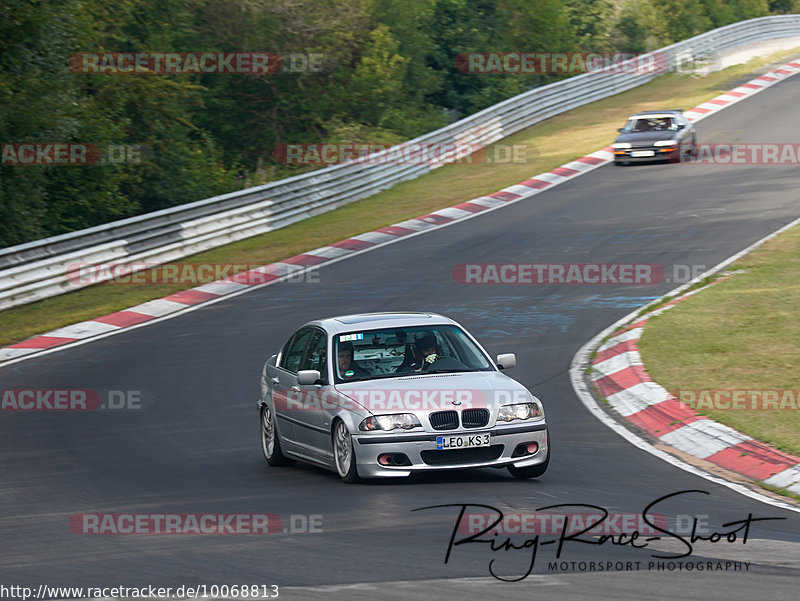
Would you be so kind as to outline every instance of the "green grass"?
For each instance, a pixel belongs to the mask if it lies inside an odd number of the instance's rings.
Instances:
[[[800,495],[796,494],[792,492],[787,489],[781,489],[767,484],[763,482],[757,481],[756,483],[761,487],[769,491],[791,498],[796,501],[800,501]]]
[[[637,317],[642,317],[660,308],[675,299],[683,296],[693,291],[707,286],[724,276],[721,274],[717,273],[702,279],[683,290],[680,293],[668,296],[665,296],[647,305],[637,313]],[[651,319],[655,319],[659,316],[655,316]]]
[[[792,390],[795,401],[800,388],[800,232],[800,227],[796,227],[769,241],[731,267],[745,270],[681,302],[673,308],[648,322],[638,346],[649,375],[673,394],[680,390]],[[704,409],[700,413],[792,454],[800,454],[800,410]]]
[[[688,109],[735,86],[760,66],[797,52],[784,51],[703,77],[667,74],[646,85],[565,113],[503,140],[499,144],[524,146],[526,162],[510,163],[483,163],[450,165],[412,181],[399,184],[384,192],[323,215],[265,234],[182,259],[186,263],[266,264],[355,235],[488,194],[556,167],[607,145],[614,140],[616,130],[632,112],[667,107]],[[119,310],[188,288],[194,285],[124,285],[103,284],[0,312],[0,345],[13,344],[36,334]],[[494,156],[491,146],[486,154]]]

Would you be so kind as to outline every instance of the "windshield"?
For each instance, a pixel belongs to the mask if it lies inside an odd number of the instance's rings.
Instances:
[[[649,117],[647,118],[634,118],[629,120],[624,129],[625,133],[649,132],[660,131],[677,131],[677,124],[676,120],[670,117]]]
[[[337,383],[368,380],[420,373],[452,373],[470,371],[493,371],[494,367],[483,353],[460,328],[450,325],[414,327],[361,331],[338,335],[334,340],[334,353],[337,358],[334,371]]]

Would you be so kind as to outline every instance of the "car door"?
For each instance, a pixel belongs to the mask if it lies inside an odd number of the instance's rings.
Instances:
[[[337,393],[329,379],[328,351],[329,343],[327,334],[322,329],[316,329],[311,337],[300,365],[300,370],[316,370],[320,372],[323,384],[300,386],[300,397],[302,401],[302,410],[297,412],[295,426],[297,442],[309,456],[322,461],[329,459],[332,455],[330,425],[337,406]]]
[[[273,392],[273,401],[278,422],[278,427],[282,440],[287,443],[287,450],[294,451],[297,444],[296,415],[300,413],[297,409],[297,400],[299,389],[296,375],[310,339],[315,330],[309,327],[298,330],[289,340],[284,347],[277,362],[276,366],[268,368],[267,372]]]

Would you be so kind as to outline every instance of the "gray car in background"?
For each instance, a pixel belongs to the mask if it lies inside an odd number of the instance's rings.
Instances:
[[[620,134],[612,145],[615,165],[623,165],[633,162],[646,162],[662,160],[677,162],[687,159],[695,154],[697,139],[695,128],[683,115],[681,110],[663,110],[661,111],[645,111],[631,116],[624,127],[617,130]]]
[[[456,322],[434,313],[375,313],[334,317],[310,322],[299,328],[263,366],[259,402],[262,452],[270,466],[288,465],[299,459],[334,471],[347,483],[363,478],[404,477],[416,472],[481,467],[507,468],[514,478],[531,478],[543,475],[549,463],[549,436],[542,403],[523,386],[502,372],[516,365],[515,354],[500,354],[493,361],[479,343]]]

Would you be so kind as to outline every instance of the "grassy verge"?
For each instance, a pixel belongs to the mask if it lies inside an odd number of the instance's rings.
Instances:
[[[797,300],[800,293],[800,228],[796,227],[771,240],[729,268],[743,271],[689,298],[649,321],[639,345],[644,362],[652,378],[681,399],[678,390],[779,391],[779,402],[784,400],[783,391],[792,391],[792,398],[786,398],[787,406],[800,404],[796,397],[800,391],[800,304]],[[800,409],[709,409],[709,402],[691,403],[700,413],[792,454],[800,454]],[[745,406],[749,406],[751,396],[745,392]]]
[[[787,489],[782,489],[768,485],[762,482],[756,483],[761,487],[768,491],[782,495],[793,499],[796,501],[800,501],[800,496],[792,492]]]
[[[524,146],[527,150],[525,162],[463,164],[446,166],[415,180],[399,184],[384,192],[334,211],[276,231],[185,258],[181,262],[204,263],[266,264],[367,231],[484,195],[548,170],[609,144],[615,136],[615,131],[632,112],[666,107],[690,108],[733,87],[760,66],[796,53],[796,49],[777,53],[703,77],[667,74],[646,85],[565,113],[503,140],[499,144]],[[194,286],[190,285],[105,285],[95,286],[0,312],[0,346],[18,342],[36,334],[119,310]],[[486,155],[494,156],[493,149],[489,148]]]

